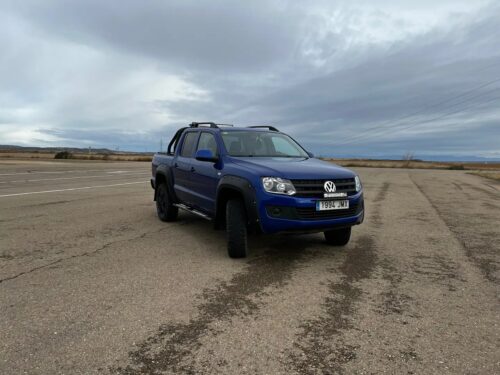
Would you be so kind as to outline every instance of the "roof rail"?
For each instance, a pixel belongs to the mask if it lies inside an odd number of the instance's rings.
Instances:
[[[248,126],[248,128],[266,128],[270,130],[271,131],[278,132],[280,131],[276,128],[272,126],[260,125],[256,126]]]
[[[195,128],[199,127],[201,125],[209,125],[210,128],[217,128],[220,126],[228,126],[232,127],[235,125],[229,124],[217,124],[213,122],[192,122],[190,125],[190,127]]]

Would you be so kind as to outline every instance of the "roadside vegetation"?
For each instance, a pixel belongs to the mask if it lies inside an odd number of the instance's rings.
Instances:
[[[67,151],[53,152],[29,152],[1,151],[0,149],[0,160],[5,159],[30,159],[47,160],[51,159],[68,160],[82,160],[105,161],[137,161],[150,162],[152,159],[152,154],[130,153],[89,153],[76,153]]]
[[[66,159],[82,160],[103,161],[131,161],[152,162],[152,155],[132,154],[123,153],[123,154],[98,153],[97,153],[93,153],[89,154],[71,154],[71,156]],[[57,153],[53,158],[57,159]]]
[[[468,173],[471,174],[476,175],[491,179],[495,180],[500,181],[500,171],[496,172],[497,171],[473,171]]]
[[[130,154],[125,153],[121,154],[99,153],[92,153],[90,154],[74,154],[68,159],[85,160],[92,160],[97,161],[95,160],[108,161],[133,161],[152,162],[152,155]]]
[[[345,167],[361,167],[384,168],[396,168],[419,169],[430,169],[453,170],[465,170],[496,171],[500,171],[500,162],[496,163],[460,162],[438,162],[424,161],[416,159],[410,160],[386,160],[364,159],[341,159],[325,158],[323,159]]]
[[[62,152],[58,152],[54,155],[54,159],[71,159],[73,158],[73,154],[67,151],[60,151]]]
[[[484,177],[497,179],[500,172],[500,162],[496,163],[483,163],[473,162],[469,163],[449,162],[439,162],[423,161],[418,159],[414,159],[413,154],[407,154],[400,160],[355,159],[339,159],[322,157],[321,159],[346,167],[398,168],[419,169],[465,170],[470,171],[488,171],[497,172]],[[153,155],[152,153],[128,153],[124,152],[110,153],[100,153],[96,152],[88,153],[63,151],[57,152],[38,151],[26,152],[21,152],[0,150],[0,160],[5,159],[33,159],[46,160],[50,159],[75,160],[110,161],[128,161],[151,162]]]

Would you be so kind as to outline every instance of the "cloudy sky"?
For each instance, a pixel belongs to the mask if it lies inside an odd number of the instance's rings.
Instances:
[[[343,156],[355,155],[376,157],[403,154],[410,151],[421,157],[436,155],[500,157],[500,4],[496,1],[467,0],[267,1],[109,1],[86,0],[76,1],[0,1],[0,144],[47,146],[109,147],[123,150],[156,151],[162,137],[166,143],[176,128],[192,121],[212,121],[244,125],[271,124],[292,135],[317,154]]]

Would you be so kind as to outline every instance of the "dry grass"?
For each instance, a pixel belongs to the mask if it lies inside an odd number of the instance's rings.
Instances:
[[[117,161],[141,161],[143,162],[148,161],[152,161],[152,155],[147,155],[125,154],[101,154],[85,155],[77,154],[73,156],[73,159],[84,160],[94,160]]]
[[[50,152],[14,152],[10,151],[6,152],[4,151],[0,151],[0,159],[53,159],[55,154],[56,153]]]
[[[401,160],[385,160],[363,159],[342,159],[322,158],[325,160],[347,167],[362,167],[385,168],[433,169],[456,170],[487,171],[500,171],[500,162],[496,163],[481,163],[435,162],[413,160],[409,161]],[[117,161],[138,161],[147,162],[152,160],[152,155],[148,154],[121,153],[117,154],[87,153],[73,153],[70,160]],[[0,150],[0,159],[28,159],[53,160],[56,152],[46,152],[42,151],[36,152],[24,152],[4,151]]]
[[[105,161],[152,161],[152,155],[132,154],[121,153],[119,154],[109,154],[91,153],[90,155],[87,153],[73,153],[71,158],[67,160],[91,160],[96,161],[100,160]],[[24,152],[0,151],[0,159],[32,159],[47,160],[54,159],[56,152]]]
[[[385,168],[398,168],[421,169],[432,169],[455,170],[483,170],[500,171],[500,163],[470,163],[448,162],[440,162],[420,161],[414,160],[410,161],[400,160],[382,160],[360,159],[329,159],[325,158],[325,160],[347,167],[362,167]]]
[[[468,173],[484,177],[495,180],[500,181],[500,172],[490,171],[473,171]]]

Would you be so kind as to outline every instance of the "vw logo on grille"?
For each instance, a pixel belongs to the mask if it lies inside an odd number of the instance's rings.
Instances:
[[[335,182],[330,181],[326,181],[324,185],[324,188],[325,192],[329,193],[333,193],[336,192],[336,187],[334,183]]]

